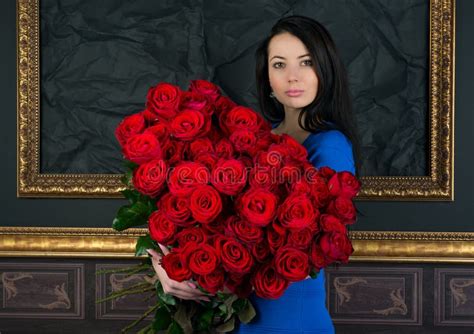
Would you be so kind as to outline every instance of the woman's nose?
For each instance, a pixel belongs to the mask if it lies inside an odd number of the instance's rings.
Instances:
[[[288,82],[294,82],[298,81],[299,77],[299,68],[297,67],[289,67],[288,74]]]

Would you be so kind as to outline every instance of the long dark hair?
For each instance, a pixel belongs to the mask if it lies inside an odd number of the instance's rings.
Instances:
[[[282,33],[289,33],[300,39],[307,48],[312,59],[314,68],[319,81],[317,95],[313,102],[303,108],[299,115],[298,122],[302,129],[314,133],[325,130],[338,129],[351,140],[356,169],[360,168],[360,150],[355,121],[352,110],[352,103],[349,90],[346,70],[339,56],[334,43],[328,31],[320,23],[310,18],[298,15],[281,18],[273,27],[269,36],[262,41],[256,52],[256,81],[260,108],[264,116],[271,122],[278,122],[284,119],[284,110],[282,104],[275,99],[270,97],[271,90],[268,72],[268,46],[271,39],[275,36]]]

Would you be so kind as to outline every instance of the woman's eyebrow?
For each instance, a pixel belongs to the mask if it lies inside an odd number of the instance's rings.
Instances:
[[[285,59],[286,59],[285,57],[276,55],[274,56],[270,59],[270,61],[274,59],[274,58]],[[297,57],[298,59],[308,56],[312,56],[309,54],[305,54]]]

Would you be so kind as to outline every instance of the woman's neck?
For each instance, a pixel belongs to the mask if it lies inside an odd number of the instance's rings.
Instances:
[[[310,134],[311,133],[302,129],[298,122],[299,112],[295,110],[285,110],[285,117],[283,120],[272,132],[276,134],[286,134],[292,137],[299,142],[302,143]],[[304,123],[304,114],[302,120]]]

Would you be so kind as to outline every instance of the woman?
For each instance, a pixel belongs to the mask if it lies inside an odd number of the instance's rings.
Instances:
[[[292,16],[280,19],[272,29],[270,34],[261,44],[256,53],[256,73],[260,107],[264,116],[274,124],[272,132],[276,134],[287,133],[307,148],[309,160],[316,167],[328,166],[337,171],[345,170],[356,173],[354,159],[358,154],[355,125],[352,114],[350,96],[345,71],[329,33],[322,25],[312,19],[301,16]],[[309,279],[291,284],[283,296],[277,300],[266,300],[252,295],[251,299],[257,311],[257,317],[248,325],[241,324],[236,333],[334,333],[334,328],[325,304],[326,298],[324,270],[320,270],[317,279]]]
[[[357,143],[346,76],[344,69],[329,33],[318,23],[310,18],[299,16],[284,17],[275,24],[270,34],[261,44],[256,53],[257,63],[256,67],[257,85],[261,110],[264,116],[274,124],[273,133],[290,135],[307,148],[310,161],[317,167],[328,166],[338,171],[347,170],[355,173],[354,155],[357,157]],[[257,311],[257,317],[248,325],[240,325],[236,332],[241,333],[283,332],[294,333],[334,333],[334,329],[325,304],[324,270],[321,270],[317,278],[291,284],[283,296],[276,300],[266,300],[252,295],[251,298]],[[165,292],[183,299],[208,300],[206,296],[190,282],[172,282],[158,263],[160,255],[151,250],[154,266]],[[166,255],[167,250],[161,246]]]

